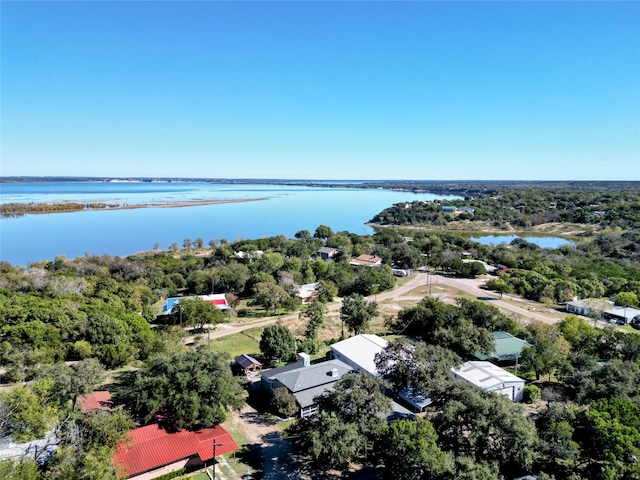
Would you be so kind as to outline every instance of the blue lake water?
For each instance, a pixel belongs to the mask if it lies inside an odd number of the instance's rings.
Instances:
[[[328,225],[335,231],[345,230],[358,234],[372,233],[372,229],[363,224],[376,214],[395,203],[406,201],[461,198],[451,196],[373,189],[326,188],[249,184],[162,183],[60,183],[43,183],[0,184],[0,203],[19,202],[58,202],[63,201],[123,203],[132,204],[161,203],[197,200],[230,200],[264,198],[268,200],[175,208],[147,208],[30,215],[17,218],[0,219],[0,259],[15,264],[25,265],[42,260],[52,260],[60,254],[70,258],[82,255],[126,255],[152,249],[157,241],[162,249],[176,242],[181,246],[185,238],[202,238],[206,245],[210,239],[248,239],[279,235],[293,237],[296,232],[305,229],[313,232],[318,225]]]
[[[551,248],[556,249],[564,245],[570,245],[574,244],[570,241],[560,237],[548,236],[530,236],[523,237],[515,235],[484,235],[486,236],[474,237],[469,238],[473,241],[486,245],[497,245],[503,243],[509,244],[512,241],[517,238],[521,238],[542,248]]]

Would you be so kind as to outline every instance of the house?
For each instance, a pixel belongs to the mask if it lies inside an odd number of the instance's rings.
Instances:
[[[335,248],[327,247],[321,247],[317,252],[321,259],[325,261],[330,261],[338,254],[339,250]]]
[[[600,312],[604,312],[608,308],[613,305],[612,303],[601,299],[583,299],[579,300],[574,297],[574,300],[565,303],[565,308],[567,312],[577,314],[577,315],[588,316],[593,312],[599,311]]]
[[[310,364],[308,355],[300,354],[302,361],[278,368],[262,371],[262,385],[265,390],[273,395],[276,389],[284,387],[295,397],[300,409],[300,417],[305,417],[317,413],[318,407],[314,401],[315,397],[320,395],[327,390],[344,375],[352,371],[351,367],[339,360],[330,360],[315,364]]]
[[[441,207],[441,211],[444,213],[455,213],[457,209],[458,208],[454,206],[442,205]]]
[[[262,365],[259,361],[252,357],[243,353],[235,358],[235,364],[236,368],[241,370],[245,376],[255,373],[261,370]]]
[[[315,282],[317,283],[313,283],[297,286],[298,297],[301,298],[303,304],[309,303],[318,299],[320,295],[319,287],[319,283]]]
[[[201,468],[212,461],[214,457],[236,451],[239,447],[227,431],[220,425],[195,431],[182,430],[174,433],[169,433],[157,424],[154,424],[135,429],[129,432],[130,441],[126,442],[119,446],[112,459],[113,464],[122,469],[126,478],[138,480],[146,480],[155,478],[184,468],[189,471]]]
[[[363,266],[376,267],[382,265],[382,258],[372,255],[361,255],[352,259],[349,263],[350,265]]]
[[[450,368],[455,377],[485,390],[506,396],[515,402],[522,401],[525,382],[524,380],[489,362],[485,361],[467,361],[462,366]]]
[[[359,372],[377,376],[377,370],[375,366],[375,355],[381,352],[387,347],[388,342],[377,335],[369,334],[361,334],[349,338],[331,345],[331,356],[349,365],[355,370]]]
[[[631,323],[636,317],[640,316],[640,310],[629,307],[615,306],[613,302],[600,299],[585,299],[579,300],[574,298],[574,301],[566,302],[565,307],[567,312],[585,316],[589,316],[596,313],[606,319],[626,324]]]
[[[163,314],[166,315],[171,314],[173,309],[176,304],[185,299],[201,298],[205,302],[213,304],[217,308],[221,310],[227,310],[231,308],[226,299],[226,294],[216,294],[204,295],[181,297],[173,297],[167,298],[163,307]]]
[[[480,353],[476,353],[473,355],[481,361],[504,362],[508,362],[512,363],[520,357],[523,349],[531,346],[531,344],[512,335],[506,332],[498,331],[492,333],[495,343],[495,350],[488,355]]]
[[[106,410],[113,407],[113,403],[111,395],[109,391],[94,391],[94,392],[78,397],[77,401],[80,406],[82,414],[86,414],[94,410]]]
[[[236,258],[243,259],[247,259],[250,261],[258,260],[262,258],[265,252],[261,250],[257,250],[255,251],[248,252],[244,251],[234,251],[234,255]]]

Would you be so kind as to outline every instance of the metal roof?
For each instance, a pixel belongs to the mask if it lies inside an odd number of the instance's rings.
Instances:
[[[78,397],[78,403],[81,408],[81,412],[84,414],[97,409],[106,409],[111,408],[113,403],[112,398],[109,391],[97,391]]]
[[[505,383],[512,382],[524,382],[524,380],[489,362],[483,361],[469,361],[457,368],[450,369],[455,375],[468,382],[476,386],[487,390],[491,390]]]
[[[244,368],[250,367],[255,365],[258,366],[262,366],[262,365],[259,361],[249,355],[243,354],[236,357],[235,360],[237,364]]]
[[[514,360],[519,357],[523,349],[531,346],[531,344],[512,335],[506,332],[499,331],[497,332],[492,332],[495,342],[495,350],[490,355],[486,355],[479,353],[474,354],[475,357],[481,360],[494,359],[498,361]]]
[[[213,442],[217,444],[216,455],[222,455],[237,450],[238,446],[228,432],[220,425],[213,428],[206,428],[196,431],[183,430],[173,433],[168,433],[157,424],[154,424],[132,430],[129,434],[131,441],[121,444],[113,457],[113,464],[122,466],[127,477],[136,475],[165,466],[196,455],[204,462],[211,460],[213,456]]]
[[[353,364],[373,375],[377,375],[377,371],[374,360],[376,354],[385,349],[388,343],[387,341],[376,335],[370,334],[361,334],[349,338],[331,345],[331,350],[338,353],[349,360]]]

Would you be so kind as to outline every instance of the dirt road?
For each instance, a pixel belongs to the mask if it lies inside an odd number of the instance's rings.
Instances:
[[[540,311],[544,308],[531,306],[523,302],[517,306],[515,297],[499,299],[494,293],[481,288],[487,280],[486,276],[475,279],[465,279],[424,272],[419,272],[402,285],[392,290],[369,296],[367,300],[390,303],[404,298],[406,300],[409,293],[420,287],[427,287],[431,285],[433,293],[437,293],[437,286],[444,285],[457,289],[478,298],[486,300],[502,310],[515,313],[521,321],[532,321],[554,324],[561,320],[562,316],[556,313]],[[268,317],[261,321],[244,323],[241,319],[229,324],[219,324],[208,328],[216,328],[207,335],[211,340],[238,333],[249,329],[271,325],[280,322],[287,324],[298,320],[298,314],[290,314],[277,317]],[[339,298],[327,306],[329,311],[336,311],[340,309],[343,303]],[[193,335],[185,339],[185,343],[191,343],[196,339]],[[420,298],[415,298],[417,303]]]

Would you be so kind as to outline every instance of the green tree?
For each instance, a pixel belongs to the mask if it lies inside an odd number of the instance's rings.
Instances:
[[[549,405],[545,409],[541,411],[536,421],[536,426],[541,443],[540,444],[542,452],[549,457],[554,464],[557,463],[569,470],[573,469],[576,461],[579,457],[580,452],[578,443],[574,442],[574,435],[576,420],[575,410],[554,403]]]
[[[289,330],[282,325],[277,324],[275,325],[267,326],[262,333],[259,346],[262,353],[268,363],[276,363],[282,361],[286,361],[293,357],[295,353],[295,339]]]
[[[255,285],[255,293],[254,304],[261,305],[267,310],[272,309],[275,314],[284,305],[290,305],[293,301],[291,294],[284,288],[272,282],[263,282]]]
[[[232,375],[226,354],[211,352],[202,346],[195,349],[183,351],[179,350],[154,358],[138,372],[131,388],[128,393],[135,411],[147,420],[157,413],[162,411],[166,420],[171,424],[179,428],[187,428],[202,424],[213,425],[225,420],[228,409],[239,409],[243,401],[242,390],[238,382]]]
[[[510,293],[514,290],[510,284],[499,278],[497,279],[492,279],[486,282],[486,288],[489,290],[494,291],[500,294],[500,299],[502,299],[504,293]]]
[[[305,335],[307,339],[317,340],[318,331],[324,322],[324,317],[326,309],[322,303],[314,302],[303,306],[299,315],[301,320],[307,320],[307,326],[305,331]]]
[[[289,391],[286,387],[282,387],[274,389],[274,394],[272,400],[272,404],[275,410],[280,413],[286,417],[292,416],[298,412],[299,408],[297,402],[295,398]]]
[[[198,330],[203,330],[205,324],[215,325],[225,320],[224,314],[213,304],[205,301],[198,296],[193,298],[186,298],[177,303],[172,310],[172,315],[182,318],[182,323],[186,326],[194,327]]]
[[[86,359],[75,363],[70,366],[63,363],[56,364],[49,367],[43,371],[42,377],[53,381],[53,388],[49,389],[50,394],[55,395],[55,402],[62,405],[69,401],[71,402],[71,410],[75,409],[78,397],[91,392],[101,383],[105,373],[103,368],[96,359]]]
[[[346,374],[336,383],[333,390],[325,392],[316,399],[320,410],[318,414],[301,419],[290,427],[288,431],[292,438],[294,447],[304,455],[309,456],[320,469],[347,469],[350,462],[360,461],[362,456],[374,448],[374,442],[381,432],[384,424],[379,417],[382,413],[390,410],[390,400],[383,394],[384,382],[378,378],[367,375]]]
[[[333,230],[329,227],[324,225],[319,225],[316,229],[313,236],[314,238],[325,239],[335,236]]]
[[[357,294],[353,294],[343,298],[343,303],[341,309],[341,317],[349,330],[357,335],[363,332],[367,329],[372,318],[378,314],[377,303],[373,302],[369,302],[361,295]]]
[[[389,342],[386,348],[375,357],[375,363],[379,375],[389,383],[395,391],[399,391],[410,386],[417,391],[430,395],[433,400],[445,394],[451,385],[452,379],[451,368],[460,365],[462,361],[459,356],[451,351],[435,345],[428,345],[421,341],[415,341],[400,337]]]
[[[10,458],[0,460],[0,477],[4,480],[38,480],[41,478],[36,461],[24,459],[17,460]]]
[[[431,479],[441,477],[449,468],[448,455],[437,446],[437,435],[431,423],[423,418],[417,418],[412,420],[400,420],[387,424],[383,431],[380,448],[385,470],[385,478],[404,480],[421,480],[427,478]]]
[[[18,443],[33,440],[42,437],[58,423],[57,414],[57,410],[53,407],[45,404],[42,398],[35,393],[32,388],[25,387],[14,389],[6,393],[0,393],[0,403],[5,414],[9,414],[4,419],[4,430],[9,432],[13,440]]]
[[[614,302],[617,306],[626,307],[634,307],[632,308],[638,307],[639,303],[638,297],[635,292],[624,291],[616,294]]]
[[[534,424],[525,417],[521,406],[514,403],[505,396],[485,391],[463,382],[455,382],[448,393],[446,402],[432,420],[434,426],[440,438],[441,447],[458,455],[469,456],[479,461],[494,461],[498,463],[502,471],[510,473],[528,471],[533,464],[538,440]]]

